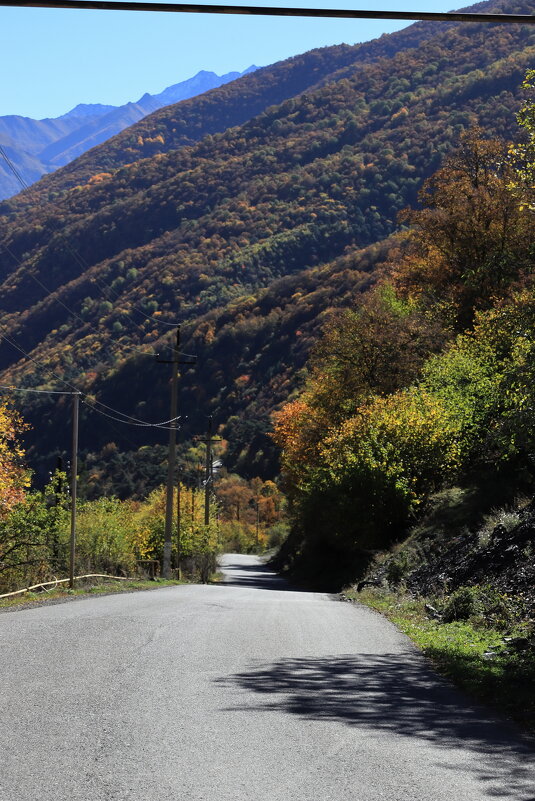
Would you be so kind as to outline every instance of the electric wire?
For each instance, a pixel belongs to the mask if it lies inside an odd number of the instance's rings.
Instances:
[[[28,186],[16,167],[5,151],[4,147],[0,143],[0,153],[6,162],[18,181],[25,187],[23,188],[28,188]]]
[[[176,423],[181,419],[181,415],[174,418],[161,424],[147,423],[138,423],[118,418],[103,411],[97,408],[82,398],[81,402],[91,410],[98,414],[115,421],[116,422],[136,427],[147,428],[156,428],[162,430],[175,430],[179,427],[176,425],[167,425],[171,423]]]
[[[49,367],[30,355],[19,346],[5,331],[5,327],[1,323],[4,333],[0,332],[0,337],[22,354],[25,357],[42,369],[46,370],[62,383],[68,386],[76,392],[80,392],[79,389],[65,379],[58,375]]]
[[[79,253],[74,249],[69,240],[53,220],[50,220],[51,227],[62,240],[68,252],[74,259],[80,268],[85,272],[92,268]],[[110,285],[97,275],[93,275],[92,279],[108,301],[111,302],[109,296],[105,293],[111,293],[116,299],[120,299],[120,293],[115,291]],[[177,323],[171,323],[161,320],[157,320],[153,315],[149,315],[136,305],[132,305],[132,310],[140,314],[146,319],[158,324],[176,328]],[[132,323],[142,330],[142,325],[131,317]],[[126,313],[130,316],[129,312]]]
[[[138,427],[155,427],[164,428],[167,424],[176,422],[176,420],[170,420],[160,424],[151,424],[121,412],[95,399],[93,406],[84,400],[84,405],[117,422],[129,423]],[[81,257],[76,250],[72,248],[68,239],[53,225],[63,239],[69,252],[79,266],[85,271],[90,267]],[[0,153],[24,189],[29,187],[7,154],[2,146],[0,146]],[[87,322],[58,298],[54,299],[85,326]],[[4,336],[7,341],[27,358],[39,365],[41,364],[20,348],[10,339]],[[104,286],[110,291],[114,292],[111,287],[94,275],[95,281],[106,297]],[[50,295],[53,293],[34,274],[28,273],[33,280]],[[4,248],[17,263],[22,266],[18,259],[4,243]],[[155,320],[151,316],[134,306],[135,310],[141,313],[147,319]],[[97,404],[109,412],[113,412],[113,415],[106,414],[95,408]],[[140,348],[131,347],[131,351],[147,353]],[[61,377],[51,371],[54,376],[68,385],[73,386],[64,381]],[[159,320],[157,322],[173,327],[176,325]],[[137,326],[141,327],[136,321],[130,318]],[[42,364],[45,369],[50,369]],[[116,415],[121,415],[122,420]],[[115,297],[119,297],[118,292]]]
[[[165,430],[177,429],[177,426],[170,425],[176,423],[181,419],[180,415],[174,418],[164,421],[156,423],[140,422],[133,422],[119,418],[102,411],[90,402],[88,402],[84,393],[80,391],[72,392],[52,390],[42,390],[31,388],[16,387],[8,385],[0,385],[0,390],[28,393],[47,394],[49,395],[80,396],[81,402],[91,410],[110,419],[120,423],[141,427],[157,428]]]
[[[115,424],[108,419],[104,418],[103,422],[106,425],[117,434],[118,434],[122,441],[130,445],[133,451],[138,451],[140,447],[139,443],[134,443],[133,441],[124,430],[120,430]]]
[[[74,396],[80,393],[52,390],[43,390],[31,388],[16,387],[8,385],[0,385],[0,390],[6,390],[27,393],[49,394],[56,395],[61,395]]]
[[[243,6],[188,3],[140,2],[128,0],[0,0],[0,6],[17,7],[126,11],[237,15],[261,16],[302,17],[346,19],[373,19],[443,21],[478,22],[516,24],[535,23],[535,16],[516,14],[484,14],[460,12],[442,12],[330,9],[260,6]]]
[[[98,413],[102,414],[124,424],[128,424],[140,427],[153,427],[168,430],[167,424],[175,422],[181,418],[176,418],[160,423],[150,423],[117,410],[95,399],[89,403],[87,399],[88,395],[73,384],[60,376],[51,368],[30,355],[14,342],[10,336],[5,333],[0,332],[0,337],[39,367],[47,371],[58,380],[68,386],[73,392],[68,394],[76,394],[80,395],[84,404]],[[114,417],[96,408],[97,406],[101,406],[105,409],[114,413]],[[169,428],[176,428],[176,426],[169,426]],[[121,418],[117,417],[121,414]]]
[[[89,325],[88,321],[84,320],[81,316],[66,304],[58,297],[54,297],[53,300],[63,307],[69,314],[85,326]],[[52,297],[56,290],[52,290],[48,287],[30,271],[26,271],[24,274],[30,278],[48,293],[48,297]],[[153,353],[151,354],[137,346],[125,345],[127,346],[116,346],[116,352],[122,355],[125,349],[133,352],[139,352],[148,355],[156,355],[153,348]],[[3,248],[20,268],[24,265],[5,243],[0,243]],[[106,349],[113,347],[113,343],[107,343]]]
[[[84,272],[90,269],[90,266],[72,246],[68,239],[59,227],[49,217],[49,222],[52,228],[59,236],[65,244],[67,250]],[[24,189],[29,189],[29,186],[3,148],[0,144],[0,153],[19,182]],[[93,276],[93,280],[110,303],[110,298],[106,295],[106,291],[112,292],[117,300],[120,296],[116,291],[101,278],[97,276]],[[136,305],[132,305],[132,310],[140,314],[149,320],[155,323],[169,327],[176,327],[177,323],[170,323],[166,321],[157,319],[152,315],[148,314]],[[131,318],[134,325],[141,329],[141,325]]]
[[[86,406],[118,422],[127,423],[140,427],[164,427],[168,424],[175,422],[178,418],[156,424],[149,423],[115,409],[99,401],[95,400],[93,404],[83,401]],[[17,345],[15,341],[5,333],[0,333],[1,337],[28,359],[38,366],[50,372],[55,378],[73,389],[75,394],[85,395],[78,388],[68,382],[43,363],[33,357]],[[2,146],[0,144],[0,153],[25,189],[29,187],[19,173]],[[84,262],[76,251],[70,247],[69,241],[65,239],[68,250],[82,268],[87,269],[88,265]],[[66,310],[86,326],[86,322],[82,318],[59,299],[55,298]],[[32,274],[27,274],[51,296],[51,290]],[[95,408],[96,404],[117,415],[121,415],[122,419],[116,416],[107,415]],[[4,243],[3,248],[21,267],[21,262]],[[148,319],[152,319],[142,311],[141,313]],[[130,349],[146,353],[135,347]],[[175,325],[166,323],[166,325]]]
[[[0,333],[1,337],[24,356],[39,367],[48,371],[57,379],[71,388],[74,392],[57,392],[42,390],[35,390],[20,388],[13,388],[18,391],[35,392],[46,394],[80,395],[83,403],[87,408],[118,423],[127,424],[138,427],[163,428],[175,428],[180,416],[160,423],[150,423],[139,419],[115,409],[95,399],[91,404],[87,400],[85,394],[74,385],[62,378],[49,367],[31,356],[25,351],[8,335]],[[76,250],[72,248],[69,241],[53,222],[52,226],[64,241],[68,251],[82,269],[87,270],[89,266]],[[0,144],[0,153],[18,181],[24,189],[29,189],[28,185],[2,146]],[[86,326],[86,322],[60,299],[53,298],[76,319]],[[26,273],[51,297],[52,291],[35,276],[31,273]],[[97,277],[93,276],[101,291],[105,293],[103,286],[112,293],[113,288]],[[155,318],[133,305],[134,310],[141,314],[147,319],[154,321]],[[4,250],[21,266],[23,265],[20,261],[4,243]],[[175,323],[157,320],[158,323],[171,327],[176,327]],[[141,351],[141,348],[134,347],[129,350]],[[97,406],[107,409],[110,414],[101,410]],[[141,327],[136,321],[131,318],[135,324]],[[115,293],[118,299],[120,293]]]

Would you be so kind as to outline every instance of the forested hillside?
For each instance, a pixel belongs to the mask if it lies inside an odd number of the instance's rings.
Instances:
[[[475,127],[461,135],[456,149],[423,185],[417,206],[402,213],[407,229],[399,237],[373,287],[350,307],[330,317],[311,353],[304,387],[275,414],[275,438],[282,449],[283,481],[290,500],[292,531],[278,555],[278,565],[316,588],[338,590],[385,613],[429,655],[436,667],[473,695],[509,714],[532,732],[535,724],[535,503],[534,424],[535,388],[535,191],[535,70],[529,70],[524,84],[528,97],[517,118],[527,138],[516,147]]]
[[[101,401],[145,420],[167,419],[168,372],[150,356],[170,342],[174,322],[183,322],[183,348],[198,355],[198,367],[184,375],[183,413],[188,415],[188,436],[203,429],[206,414],[213,413],[228,439],[231,465],[272,471],[274,467],[267,436],[270,411],[302,383],[301,369],[321,325],[333,308],[349,304],[375,281],[377,263],[385,260],[389,244],[374,245],[396,232],[400,210],[416,203],[421,184],[456,146],[463,131],[479,124],[488,136],[518,137],[515,115],[521,103],[521,81],[535,54],[535,32],[527,26],[418,25],[365,46],[326,48],[259,71],[225,87],[157,113],[0,206],[3,332],[9,336],[1,351],[2,383],[52,388],[67,380]],[[44,396],[24,403],[41,454],[49,454],[66,442],[65,409]],[[84,448],[96,450],[112,439],[128,449],[151,441],[146,429],[108,428],[108,421],[94,415]],[[518,2],[483,3],[477,8],[529,13],[529,4]]]
[[[105,170],[115,169],[140,159],[195,143],[206,135],[222,132],[230,127],[242,124],[266,109],[315,86],[341,77],[356,64],[372,62],[405,49],[417,47],[420,41],[437,32],[438,26],[423,23],[371,42],[353,46],[343,45],[318,49],[267,67],[233,85],[215,89],[189,101],[172,106],[173,98],[166,99],[167,108],[152,114],[140,124],[117,136],[59,172],[54,178],[43,181],[28,198],[32,204],[38,198],[48,198],[48,192],[87,182],[93,175]],[[484,10],[488,3],[482,3],[475,7]],[[444,30],[449,26],[445,23],[439,27]]]
[[[185,81],[168,87],[157,95],[144,94],[137,102],[130,102],[118,107],[95,104],[79,104],[69,112],[57,118],[37,120],[16,115],[0,116],[0,143],[11,162],[26,184],[30,185],[44,174],[51,172],[140,120],[148,114],[167,105],[198,95],[240,77],[240,73],[235,72],[220,76],[212,72],[202,71],[195,76]],[[10,167],[2,161],[0,165],[0,198],[7,198],[20,192],[20,182]],[[257,69],[252,66],[243,75]]]
[[[373,289],[350,308],[331,318],[315,348],[304,391],[277,413],[275,438],[283,449],[283,466],[295,516],[294,540],[287,546],[294,559],[336,584],[363,572],[374,554],[406,536],[411,525],[423,518],[433,493],[444,493],[434,507],[445,507],[426,532],[437,548],[451,549],[451,536],[483,523],[486,514],[534,490],[533,431],[534,270],[533,187],[535,103],[528,102],[521,118],[530,135],[529,146],[513,150],[502,140],[488,139],[480,128],[463,134],[457,150],[425,184],[420,196],[422,207],[404,214],[410,226]],[[447,521],[447,510],[464,505],[465,519]],[[415,549],[415,559],[429,570],[431,556]],[[440,585],[439,567],[435,564],[433,580]],[[530,71],[529,87],[534,90],[535,71]],[[512,553],[499,564],[504,568]]]

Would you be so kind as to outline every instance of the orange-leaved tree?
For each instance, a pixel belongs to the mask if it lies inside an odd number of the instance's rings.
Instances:
[[[18,439],[19,435],[26,427],[18,413],[9,406],[7,402],[0,402],[0,518],[9,512],[16,504],[24,499],[24,490],[29,484],[29,473],[23,464],[23,450]]]
[[[402,212],[401,219],[413,226],[407,236],[405,256],[394,272],[396,287],[410,293],[425,294],[437,301],[452,302],[461,329],[472,324],[475,309],[489,308],[495,299],[506,294],[512,282],[531,271],[535,244],[535,236],[531,212],[519,202],[511,186],[516,175],[508,144],[502,141],[483,139],[480,129],[472,129],[463,135],[459,148],[424,185],[420,197],[423,208]]]

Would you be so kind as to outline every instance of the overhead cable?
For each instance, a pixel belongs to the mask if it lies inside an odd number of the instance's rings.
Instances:
[[[27,393],[49,394],[58,395],[66,395],[71,396],[77,394],[82,394],[77,392],[72,392],[53,390],[43,390],[31,388],[20,387],[16,387],[8,385],[0,385],[0,390],[6,390]]]
[[[53,220],[49,220],[53,229],[60,237],[63,241],[68,251],[85,273],[91,267],[72,246],[70,242],[61,229],[55,224]],[[0,156],[2,156],[21,185],[23,189],[29,189],[29,186],[7,154],[4,148],[0,144]],[[136,311],[147,319],[159,324],[169,327],[176,327],[177,323],[158,320],[152,315],[148,314],[139,307],[132,305],[132,310]],[[107,290],[113,293],[117,299],[120,293],[114,291],[113,288],[102,279],[97,276],[93,276],[94,281],[103,293]],[[141,328],[140,324],[132,319],[132,322],[139,328]]]
[[[52,299],[63,307],[73,318],[77,320],[85,326],[89,325],[88,321],[83,319],[80,315],[71,308],[58,297],[56,296]],[[52,290],[48,287],[28,269],[24,274],[47,292],[48,298],[58,291]],[[124,350],[139,352],[149,355],[154,355],[149,354],[140,347],[136,346],[127,345],[125,346],[117,346],[117,351],[120,355],[124,355]],[[22,263],[20,260],[5,243],[0,243],[0,245],[17,264],[22,268]],[[106,350],[115,343],[106,343]]]
[[[307,17],[327,19],[354,19],[416,21],[475,22],[510,24],[535,24],[535,17],[531,15],[511,14],[488,14],[484,13],[401,11],[377,10],[303,8],[271,6],[253,6],[150,2],[133,2],[129,0],[0,0],[0,6],[13,7],[71,9],[81,10],[122,11],[210,14],[231,15],[295,17]]]
[[[58,380],[68,386],[74,392],[68,393],[65,392],[57,394],[76,394],[81,396],[84,404],[98,413],[107,416],[121,423],[133,425],[140,427],[153,427],[160,428],[167,430],[167,424],[175,422],[181,418],[177,418],[159,423],[151,423],[132,416],[115,409],[97,400],[87,401],[88,395],[71,383],[57,374],[52,368],[33,357],[25,351],[8,335],[0,331],[0,337],[39,367],[47,371]],[[113,417],[95,407],[100,406],[116,415]]]

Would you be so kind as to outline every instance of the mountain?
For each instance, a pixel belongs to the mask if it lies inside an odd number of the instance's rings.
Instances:
[[[522,78],[535,57],[535,31],[530,27],[422,23],[365,45],[326,47],[262,69],[206,94],[157,111],[0,206],[2,330],[9,336],[0,349],[1,383],[57,389],[69,381],[110,407],[141,420],[167,420],[169,368],[156,362],[152,353],[171,344],[175,322],[181,321],[184,351],[198,354],[198,366],[185,372],[182,382],[183,437],[202,431],[209,412],[229,442],[228,464],[250,472],[273,472],[273,451],[266,436],[270,411],[300,385],[303,365],[322,323],[332,309],[349,304],[372,283],[379,264],[386,259],[400,209],[416,202],[419,188],[457,143],[462,131],[477,123],[491,136],[516,137]],[[31,439],[34,458],[68,447],[65,399],[27,395],[24,400],[25,413],[35,429]],[[121,424],[83,405],[81,447],[96,451],[112,440],[127,450],[165,440],[165,432]],[[475,9],[529,14],[532,4],[515,0],[479,4]]]
[[[97,104],[83,104],[78,104],[78,105],[57,119],[66,119],[72,117],[80,118],[97,116],[105,114],[116,109],[117,107],[109,105]]]
[[[159,107],[165,106],[182,101],[201,94],[207,91],[236,80],[242,76],[250,74],[258,69],[255,65],[252,65],[241,73],[235,71],[219,76],[212,72],[202,70],[193,77],[185,81],[167,88],[159,94],[151,96],[146,94],[138,101],[141,105],[145,97],[151,97],[159,103]]]
[[[152,112],[165,106],[198,95],[250,73],[257,68],[253,65],[243,73],[232,72],[219,76],[212,72],[201,71],[191,78],[171,86],[156,95],[145,94],[136,102],[131,102],[119,107],[99,104],[78,104],[74,109],[55,119],[34,120],[30,118],[12,115],[0,117],[0,144],[5,147],[9,157],[27,184],[31,184],[44,175],[71,161],[89,149],[103,142],[141,119]],[[0,199],[9,197],[20,191],[20,184],[11,170],[2,162],[0,166]]]

